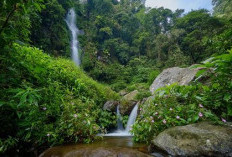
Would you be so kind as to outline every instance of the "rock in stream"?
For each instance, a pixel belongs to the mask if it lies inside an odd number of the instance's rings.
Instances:
[[[232,157],[232,126],[225,126],[213,125],[209,122],[202,122],[200,123],[183,126],[174,127],[166,130],[159,134],[152,142],[152,146],[153,150],[160,150],[169,154],[172,156],[185,156],[189,157],[200,156],[226,157]]]

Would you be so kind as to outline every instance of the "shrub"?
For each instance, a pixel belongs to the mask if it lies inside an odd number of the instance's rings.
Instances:
[[[209,108],[216,114],[220,117],[225,119],[232,120],[232,50],[230,50],[229,53],[214,57],[205,62],[201,65],[197,66],[199,67],[203,67],[205,69],[200,70],[197,75],[200,78],[205,75],[206,75],[211,78],[208,86],[204,86],[204,91],[201,95],[201,100],[205,102],[205,105]]]
[[[139,100],[143,100],[145,98],[149,98],[147,97],[151,96],[151,92],[149,91],[138,91],[140,92],[136,95],[136,99]]]
[[[160,73],[160,71],[159,70],[155,70],[151,72],[148,79],[148,84],[151,85],[155,79]]]
[[[97,121],[101,116],[99,113],[105,101],[117,99],[117,94],[112,91],[109,87],[99,84],[90,78],[80,69],[74,65],[71,61],[61,58],[55,59],[36,48],[14,44],[10,52],[1,56],[0,83],[1,88],[0,97],[0,114],[1,124],[8,127],[2,127],[0,138],[1,140],[0,153],[7,151],[13,152],[18,149],[17,155],[30,150],[37,150],[42,151],[49,146],[73,142],[91,142],[102,127],[106,127],[112,123],[103,124],[101,121]],[[13,132],[8,130],[15,130]]]
[[[199,100],[197,100],[199,87],[197,86],[180,86],[173,84],[173,85],[159,89],[155,94],[155,96],[151,102],[144,105],[140,107],[140,114],[135,124],[134,124],[132,132],[133,132],[135,141],[146,142],[150,142],[153,136],[155,136],[167,128],[175,126],[184,125],[204,120],[212,120],[214,121],[218,119],[212,112],[203,106]]]
[[[199,77],[206,75],[210,77],[210,81],[206,86],[196,81],[193,85],[185,86],[179,86],[175,84],[158,89],[155,93],[152,100],[149,101],[144,105],[140,107],[140,114],[135,124],[134,124],[132,132],[133,132],[135,141],[139,141],[150,142],[153,136],[157,135],[165,129],[170,127],[189,124],[204,120],[209,120],[218,123],[226,122],[227,120],[231,120],[232,114],[232,103],[231,98],[232,85],[231,81],[232,75],[232,49],[229,54],[225,54],[220,56],[214,57],[207,61],[201,65],[196,66],[204,68],[197,73],[198,78],[196,80],[200,80]]]

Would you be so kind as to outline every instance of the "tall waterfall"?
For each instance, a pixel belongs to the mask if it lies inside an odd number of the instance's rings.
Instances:
[[[65,21],[66,21],[67,24],[71,32],[72,37],[71,44],[72,55],[72,59],[77,66],[79,66],[81,62],[80,60],[80,56],[78,48],[79,46],[78,38],[77,38],[80,33],[80,30],[77,28],[76,23],[76,16],[75,12],[73,8],[71,8],[68,13]]]

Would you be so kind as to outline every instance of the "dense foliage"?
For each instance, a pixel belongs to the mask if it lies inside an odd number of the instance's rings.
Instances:
[[[196,10],[186,13],[182,10],[173,11],[163,8],[146,8],[143,0],[5,0],[0,0],[0,119],[0,155],[17,156],[31,156],[36,155],[50,146],[66,143],[79,142],[92,142],[97,132],[105,132],[116,126],[116,114],[102,110],[103,104],[108,100],[114,100],[120,97],[106,85],[98,83],[92,79],[110,85],[113,90],[118,91],[123,89],[129,92],[135,90],[139,91],[136,97],[138,101],[151,95],[148,90],[149,86],[163,69],[175,66],[186,67],[190,65],[200,63],[210,57],[213,57],[199,66],[203,68],[198,74],[196,82],[188,86],[171,85],[158,90],[151,101],[140,107],[140,114],[132,130],[136,141],[144,141],[149,142],[152,137],[167,128],[172,126],[189,124],[204,120],[211,120],[215,122],[232,121],[232,82],[232,53],[225,53],[232,47],[232,0],[213,0],[214,8],[213,14],[204,9]],[[68,58],[70,54],[70,37],[68,28],[65,21],[66,14],[70,8],[74,8],[77,15],[77,27],[85,33],[78,37],[80,44],[81,58],[82,62],[81,67],[76,67]],[[127,122],[128,116],[123,116],[123,125]],[[203,79],[207,78],[208,82],[199,82]]]
[[[184,16],[182,16],[184,11],[180,10],[173,11],[163,8],[146,8],[140,0],[131,1],[125,0],[120,2],[108,0],[89,0],[88,3],[84,3],[76,10],[78,13],[78,25],[80,29],[84,30],[85,35],[79,37],[81,46],[85,53],[82,55],[83,69],[92,77],[97,80],[111,85],[112,88],[118,91],[129,85],[140,83],[149,83],[148,77],[155,71],[159,71],[167,67],[180,66],[187,66],[192,64],[199,63],[213,54],[222,54],[231,47],[231,29],[232,25],[230,18],[213,16],[206,10],[200,10],[192,11]],[[215,10],[219,7],[215,0]]]
[[[210,81],[205,85],[199,82],[194,83],[188,86],[179,86],[175,84],[162,88],[157,90],[153,97],[144,105],[140,107],[140,115],[134,126],[132,131],[135,135],[134,139],[137,141],[150,142],[153,137],[157,135],[162,131],[167,128],[174,126],[186,125],[200,121],[207,120],[215,122],[220,123],[220,121],[224,122],[232,120],[232,75],[232,49],[229,54],[226,54],[212,58],[199,67],[205,68],[198,72],[199,78],[198,76],[197,80],[203,77],[210,77]]]
[[[112,99],[116,99],[117,95],[107,87],[97,83],[87,76],[81,70],[68,60],[64,59],[55,59],[45,54],[36,48],[14,44],[10,52],[1,56],[1,72],[0,79],[1,91],[0,95],[1,99],[0,103],[1,107],[0,113],[1,115],[1,130],[0,134],[1,140],[1,152],[7,150],[12,153],[16,150],[22,152],[41,149],[41,146],[52,145],[71,142],[89,142],[94,139],[94,135],[112,123],[115,119],[111,118],[111,123],[104,123],[104,118],[108,120],[109,116],[102,115],[102,106],[106,100]]]

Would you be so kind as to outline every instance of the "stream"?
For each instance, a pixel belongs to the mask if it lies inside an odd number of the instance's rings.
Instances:
[[[136,143],[133,142],[133,136],[129,131],[131,127],[134,123],[136,119],[137,115],[138,105],[137,103],[131,112],[131,113],[128,120],[126,128],[124,130],[121,119],[121,115],[119,111],[119,105],[117,108],[117,112],[116,110],[118,118],[117,122],[118,124],[117,130],[111,133],[105,134],[98,134],[100,140],[94,142],[90,144],[81,144],[67,145],[54,147],[47,150],[39,156],[42,157],[49,157],[53,156],[60,157],[76,157],[80,156],[80,157],[84,156],[89,157],[96,156],[94,157],[113,156],[126,156],[130,157],[137,156],[148,156],[148,147],[146,144]]]
[[[95,156],[109,156],[105,154],[113,151],[113,154],[122,153],[124,154],[128,153],[130,154],[135,150],[136,153],[141,152],[145,154],[148,154],[148,147],[146,144],[140,143],[134,143],[132,139],[132,137],[103,137],[103,139],[98,141],[96,141],[90,144],[80,144],[61,146],[53,147],[47,150],[39,156],[42,157],[49,157],[53,156],[60,157],[71,157],[86,156],[91,157],[93,153],[94,155]]]
[[[81,144],[65,145],[61,146],[53,147],[47,150],[40,155],[40,157],[105,157],[112,156],[119,157],[117,156],[124,157],[122,156],[129,157],[147,157],[151,155],[148,151],[148,147],[149,146],[144,143],[137,143],[133,142],[133,136],[129,131],[131,127],[134,123],[136,119],[137,115],[138,105],[137,103],[131,112],[131,113],[128,120],[126,128],[124,130],[121,119],[121,115],[119,111],[119,105],[117,108],[117,114],[118,118],[117,123],[118,123],[117,128],[114,132],[106,134],[98,134],[100,140],[98,140],[92,143],[88,144]],[[154,153],[153,156],[159,157],[163,157],[164,156],[158,153]]]

